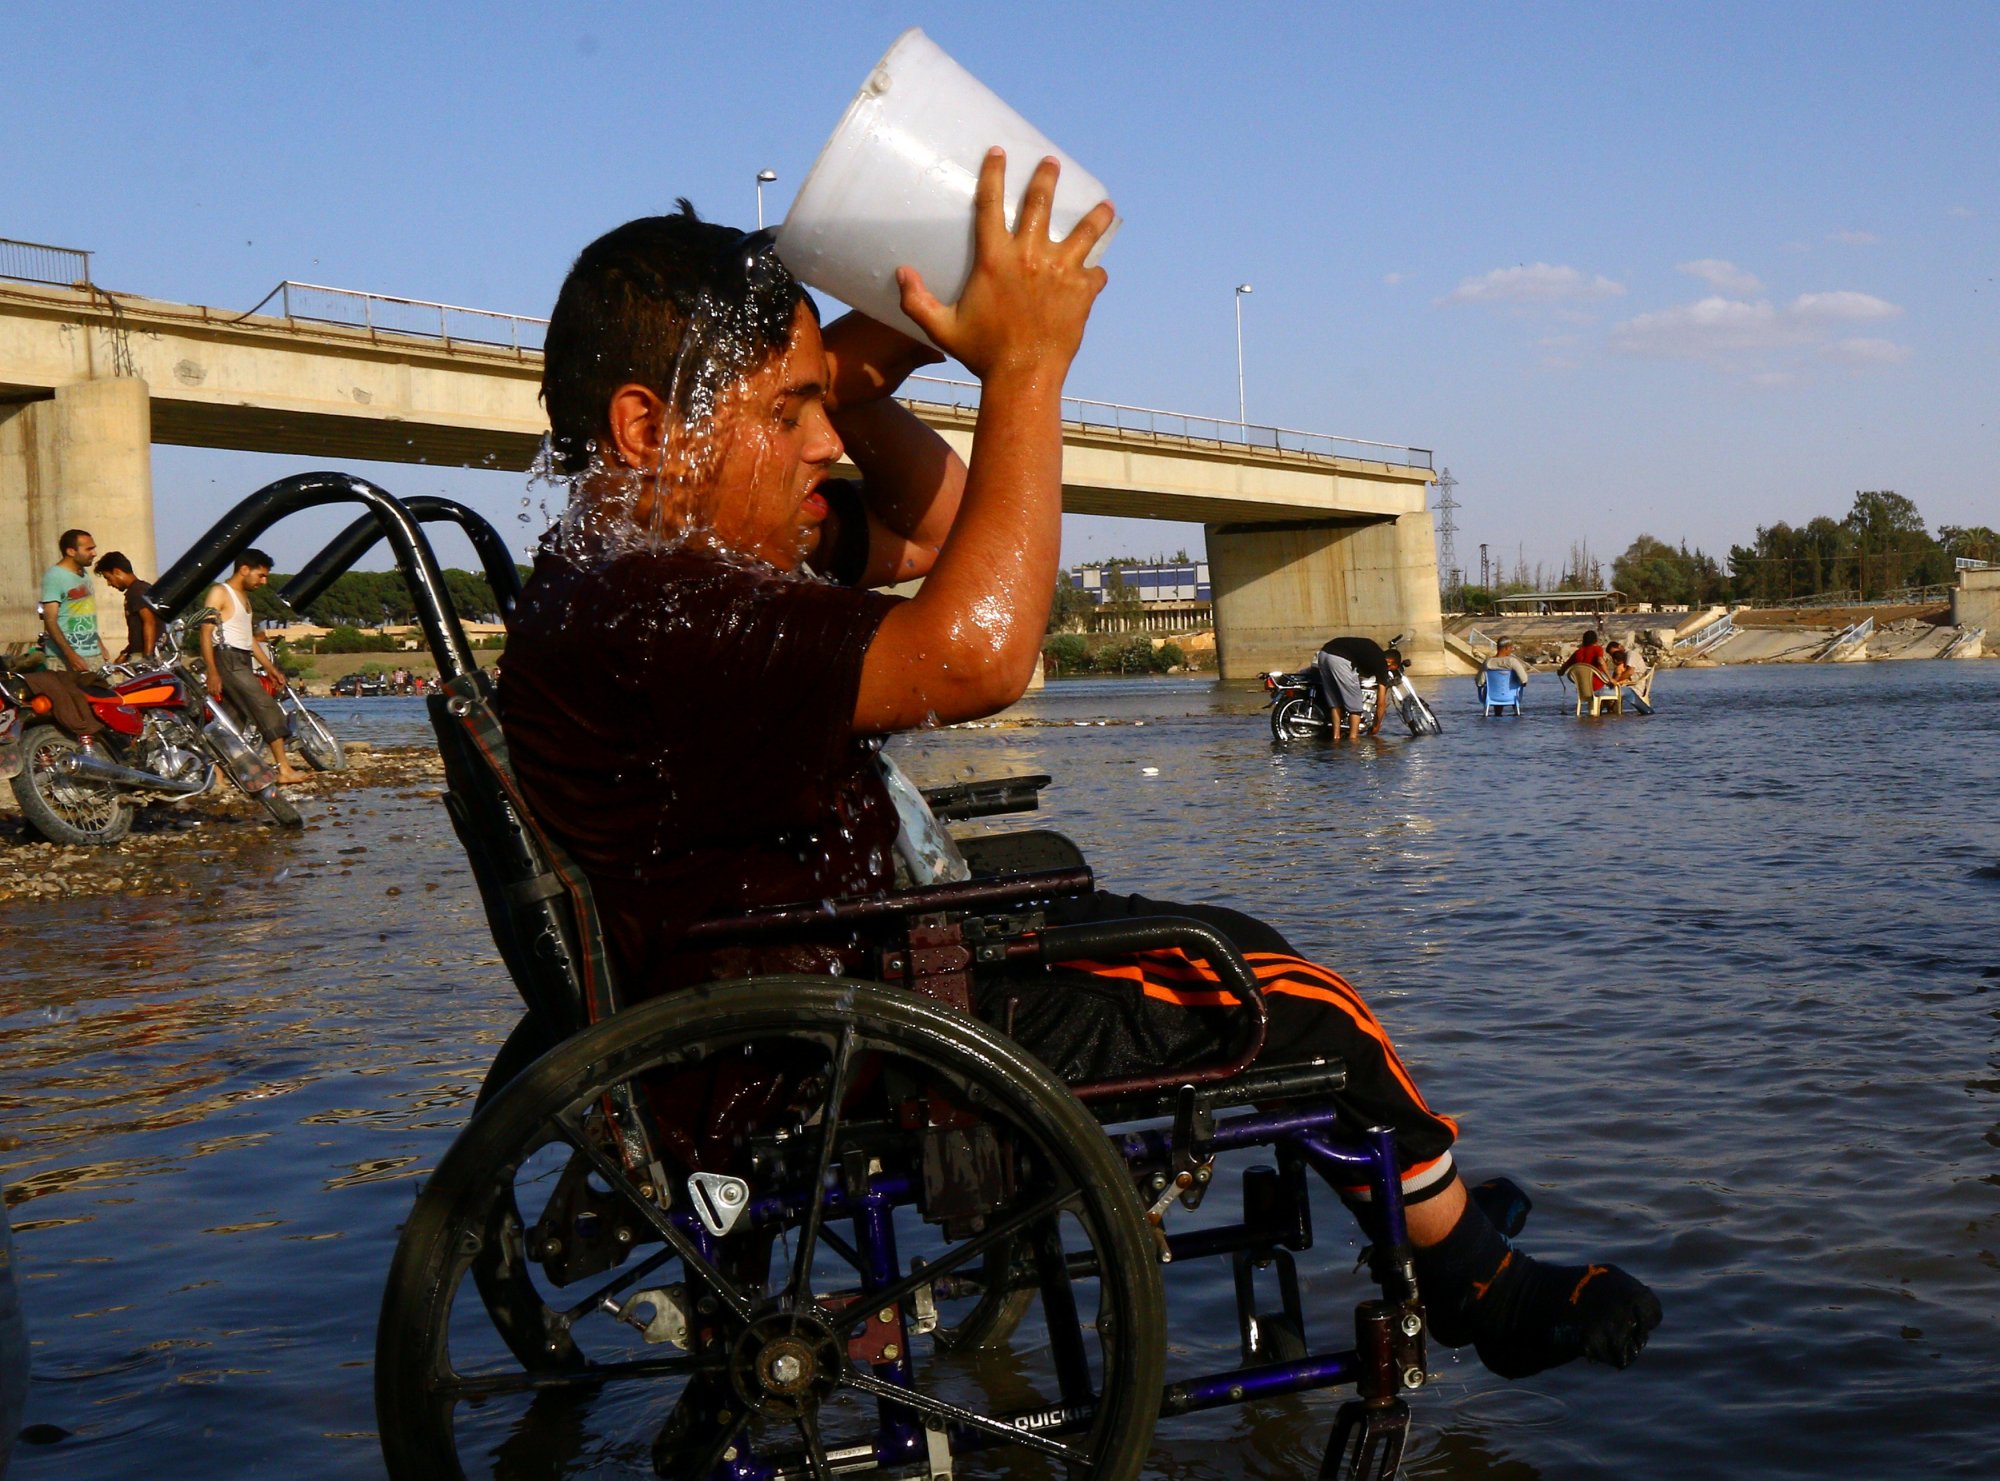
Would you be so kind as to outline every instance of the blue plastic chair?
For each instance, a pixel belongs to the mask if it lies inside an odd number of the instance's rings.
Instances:
[[[1484,669],[1479,676],[1479,686],[1485,715],[1489,716],[1511,709],[1516,716],[1521,714],[1521,699],[1524,686],[1510,669]]]

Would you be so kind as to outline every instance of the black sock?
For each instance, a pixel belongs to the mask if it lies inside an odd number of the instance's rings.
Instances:
[[[1413,1252],[1431,1334],[1448,1348],[1473,1344],[1484,1365],[1499,1376],[1518,1379],[1585,1356],[1618,1369],[1635,1361],[1661,1316],[1660,1302],[1646,1286],[1613,1265],[1559,1266],[1538,1261],[1511,1246],[1476,1204],[1471,1202],[1442,1242]]]

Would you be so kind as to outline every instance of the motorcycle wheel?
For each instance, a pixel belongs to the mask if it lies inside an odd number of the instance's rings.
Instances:
[[[252,794],[278,824],[287,828],[303,828],[303,818],[291,802],[284,797],[275,784]]]
[[[1325,732],[1327,727],[1321,711],[1307,698],[1295,696],[1282,701],[1271,710],[1271,727],[1274,740],[1281,743],[1309,738]]]
[[[343,745],[313,711],[301,705],[292,714],[291,726],[292,738],[307,761],[314,769],[325,772],[345,771],[348,765]]]
[[[1420,697],[1412,694],[1402,700],[1400,707],[1403,718],[1410,732],[1414,736],[1442,734],[1442,724]]]
[[[47,840],[64,846],[105,846],[121,840],[130,829],[135,810],[130,800],[110,785],[67,776],[59,770],[67,758],[81,750],[80,742],[53,725],[33,726],[22,739],[23,767],[11,784],[25,819]]]

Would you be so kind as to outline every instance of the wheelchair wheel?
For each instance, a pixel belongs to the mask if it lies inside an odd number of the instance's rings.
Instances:
[[[571,1039],[498,1088],[441,1161],[406,1222],[386,1290],[376,1346],[377,1410],[389,1474],[398,1481],[472,1475],[752,1475],[1005,1476],[1044,1464],[1051,1475],[1134,1478],[1148,1452],[1164,1371],[1164,1317],[1158,1268],[1131,1176],[1091,1116],[1043,1065],[986,1027],[896,988],[830,979],[780,978],[690,990],[631,1009]],[[984,1309],[1013,1312],[1025,1340],[1002,1360],[982,1361],[951,1343]]]
[[[504,1040],[482,1081],[474,1103],[475,1114],[540,1056],[555,1045],[550,1033],[532,1013],[524,1013]]]

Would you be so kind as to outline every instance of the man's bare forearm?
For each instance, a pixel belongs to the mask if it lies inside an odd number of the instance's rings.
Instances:
[[[899,541],[918,548],[913,551],[889,550],[885,561],[870,560],[870,585],[926,573],[954,527],[965,489],[967,468],[947,442],[907,408],[891,399],[867,403],[834,414],[834,423],[850,457],[862,473],[866,509],[893,539],[873,543],[893,546]]]
[[[997,377],[985,386],[975,437],[976,450],[952,534],[916,603],[934,602],[966,614],[997,671],[1017,672],[1024,684],[1039,650],[1051,603],[1060,542],[1062,442],[1059,381],[1032,373],[1011,381]]]

